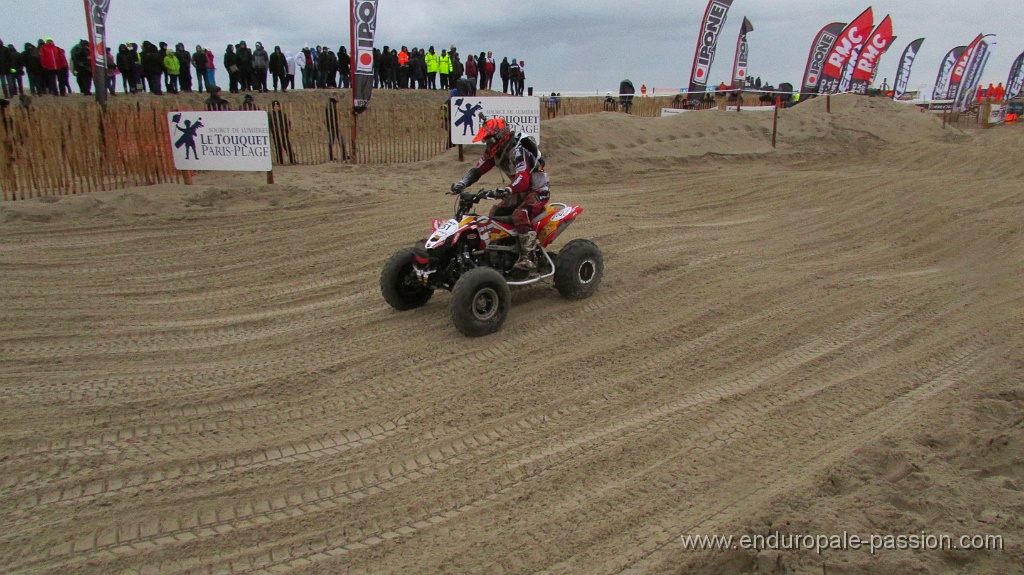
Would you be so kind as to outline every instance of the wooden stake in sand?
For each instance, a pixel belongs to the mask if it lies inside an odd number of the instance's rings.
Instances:
[[[776,102],[774,113],[772,135],[772,147],[776,148],[777,130],[778,113],[781,103],[781,97],[777,95]]]
[[[351,136],[351,164],[357,164],[357,145],[358,123],[358,114],[354,114],[353,116]]]

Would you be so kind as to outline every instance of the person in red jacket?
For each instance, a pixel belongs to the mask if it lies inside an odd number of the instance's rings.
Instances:
[[[410,55],[406,46],[402,46],[397,55],[397,83],[399,88],[404,89],[409,88],[410,68]]]
[[[54,95],[58,95],[58,74],[62,68],[60,50],[54,43],[52,38],[48,38],[44,41],[40,41],[38,49],[38,53],[44,76],[44,93],[48,93]]]
[[[465,66],[465,73],[468,79],[472,82],[475,90],[478,80],[478,68],[476,60],[474,56],[471,54],[467,56],[467,60]]]
[[[998,103],[1003,101],[1005,96],[1005,89],[1000,82],[994,89],[994,95],[993,93],[994,101]]]
[[[59,93],[62,97],[72,93],[72,90],[70,84],[70,67],[66,52],[63,48],[57,47],[60,67],[57,77],[59,86]]]
[[[486,89],[492,89],[492,80],[496,69],[496,65],[491,51],[488,51],[485,59],[484,70],[486,77]]]

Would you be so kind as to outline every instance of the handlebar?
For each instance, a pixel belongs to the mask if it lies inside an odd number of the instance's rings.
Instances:
[[[502,195],[501,190],[480,189],[478,192],[473,192],[464,190],[460,192],[448,191],[445,195],[458,195],[460,200],[476,202],[485,199],[499,199]]]

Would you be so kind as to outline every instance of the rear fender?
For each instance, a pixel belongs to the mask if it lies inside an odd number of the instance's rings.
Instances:
[[[537,224],[537,239],[539,244],[543,247],[547,247],[582,213],[583,208],[579,206],[567,206],[562,209],[548,215]]]

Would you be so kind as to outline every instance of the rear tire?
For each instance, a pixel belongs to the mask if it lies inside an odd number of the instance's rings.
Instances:
[[[603,256],[599,248],[591,240],[577,239],[570,242],[559,252],[555,263],[554,286],[563,297],[572,300],[581,300],[589,297],[596,292],[603,276]]]
[[[450,303],[450,313],[454,326],[466,337],[478,337],[499,331],[507,317],[511,304],[511,298],[509,286],[503,276],[492,268],[483,267],[470,270],[461,276],[453,288]]]
[[[395,309],[401,311],[405,311],[421,307],[430,300],[434,292],[433,288],[418,284],[413,269],[413,260],[414,248],[405,248],[394,254],[385,265],[380,276],[380,284],[381,292],[385,301]]]

